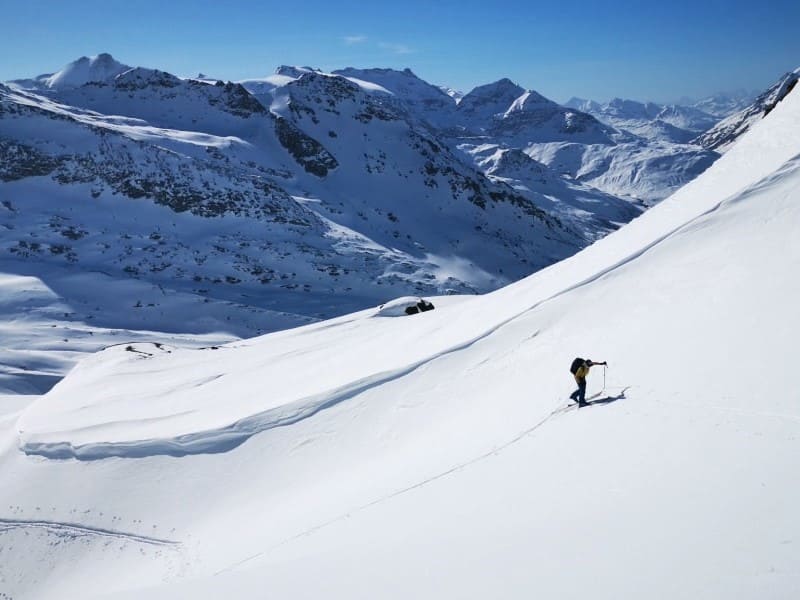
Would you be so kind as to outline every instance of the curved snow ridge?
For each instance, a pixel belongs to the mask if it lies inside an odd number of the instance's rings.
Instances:
[[[81,536],[98,536],[151,545],[164,546],[179,546],[180,542],[166,539],[103,528],[74,523],[42,520],[28,520],[0,518],[0,531],[12,529],[27,528],[45,529],[58,535]]]
[[[114,457],[121,458],[140,458],[162,455],[181,457],[189,455],[224,453],[237,447],[254,435],[278,427],[291,425],[357,396],[369,390],[399,379],[440,358],[465,349],[487,337],[519,315],[515,315],[467,341],[400,368],[377,373],[332,390],[310,396],[299,400],[291,404],[274,408],[246,417],[226,426],[167,438],[156,438],[121,442],[117,441],[95,442],[75,445],[68,441],[56,442],[38,442],[30,440],[20,440],[19,450],[29,455],[37,455],[52,459],[96,460]]]

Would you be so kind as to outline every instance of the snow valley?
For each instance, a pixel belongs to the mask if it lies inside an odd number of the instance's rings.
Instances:
[[[45,395],[3,397],[0,436],[0,591],[10,598],[206,598],[231,597],[434,598],[624,597],[787,598],[798,596],[798,484],[800,417],[791,364],[800,321],[788,317],[800,301],[800,286],[788,274],[799,269],[800,95],[789,78],[727,122],[671,107],[564,107],[503,79],[456,99],[405,71],[349,69],[335,75],[291,67],[258,82],[221,83],[126,67],[103,55],[0,90],[2,183],[4,327],[20,345],[3,356],[19,366],[7,375],[8,386],[50,387],[77,354],[120,341],[85,358]],[[609,362],[609,371],[589,374],[595,404],[579,411],[568,408],[570,362],[578,352]],[[374,308],[383,300],[411,293],[428,296],[436,309],[413,315]]]

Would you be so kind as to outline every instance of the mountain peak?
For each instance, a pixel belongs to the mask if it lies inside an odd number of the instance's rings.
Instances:
[[[113,80],[114,85],[121,88],[128,89],[143,89],[147,87],[177,87],[182,82],[179,78],[167,72],[156,69],[151,69],[140,67],[128,69],[116,76]]]
[[[514,100],[507,112],[511,112],[528,109],[534,106],[547,105],[553,105],[557,104],[533,90],[529,90],[524,92],[521,96]]]
[[[306,66],[297,66],[281,65],[275,70],[275,74],[294,78],[298,78],[307,73],[320,73],[321,70]]]
[[[499,87],[519,87],[518,85],[508,78],[505,77],[487,85]]]
[[[76,87],[92,82],[105,82],[132,68],[115,60],[110,53],[102,53],[91,57],[83,56],[67,65],[44,81],[45,87],[53,89]]]
[[[464,114],[472,115],[481,119],[490,119],[497,114],[504,114],[513,103],[525,93],[524,89],[507,78],[504,78],[491,83],[476,87],[462,98],[458,105],[458,111]]]
[[[512,100],[517,98],[523,94],[526,90],[507,78],[503,78],[494,82],[482,85],[475,88],[464,97],[465,100],[470,97],[480,98],[495,97],[501,96],[505,97],[509,97],[513,96]]]

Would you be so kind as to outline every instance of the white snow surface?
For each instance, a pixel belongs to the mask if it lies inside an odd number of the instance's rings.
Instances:
[[[432,298],[437,310],[402,318],[380,318],[376,309],[206,350],[137,343],[130,350],[114,347],[85,360],[45,397],[12,401],[0,417],[0,577],[6,596],[17,598],[211,599],[220,597],[333,598],[619,598],[790,599],[800,595],[798,485],[800,414],[793,367],[800,322],[792,316],[800,302],[798,226],[800,222],[800,93],[794,90],[704,174],[640,218],[567,260],[485,296]],[[567,367],[576,354],[610,362],[607,374],[595,367],[589,377],[595,405],[575,412],[564,400],[572,387]]]
[[[190,294],[171,293],[168,297],[162,288],[137,281],[116,281],[102,273],[90,272],[66,274],[51,270],[45,277],[47,285],[41,277],[2,272],[4,265],[0,269],[0,332],[3,342],[0,352],[0,393],[39,394],[46,392],[82,357],[109,346],[143,341],[176,344],[188,347],[202,347],[234,340],[236,336],[219,332],[231,328],[226,318],[235,313],[228,304],[216,301],[206,303]],[[297,320],[286,319],[283,325],[296,324]],[[160,328],[158,332],[146,330],[147,326]]]

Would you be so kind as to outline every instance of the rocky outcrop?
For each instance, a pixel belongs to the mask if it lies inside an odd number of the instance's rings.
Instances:
[[[319,142],[304,133],[283,117],[276,117],[275,122],[275,130],[280,142],[297,162],[308,172],[319,177],[325,177],[329,171],[338,167],[338,161]]]

